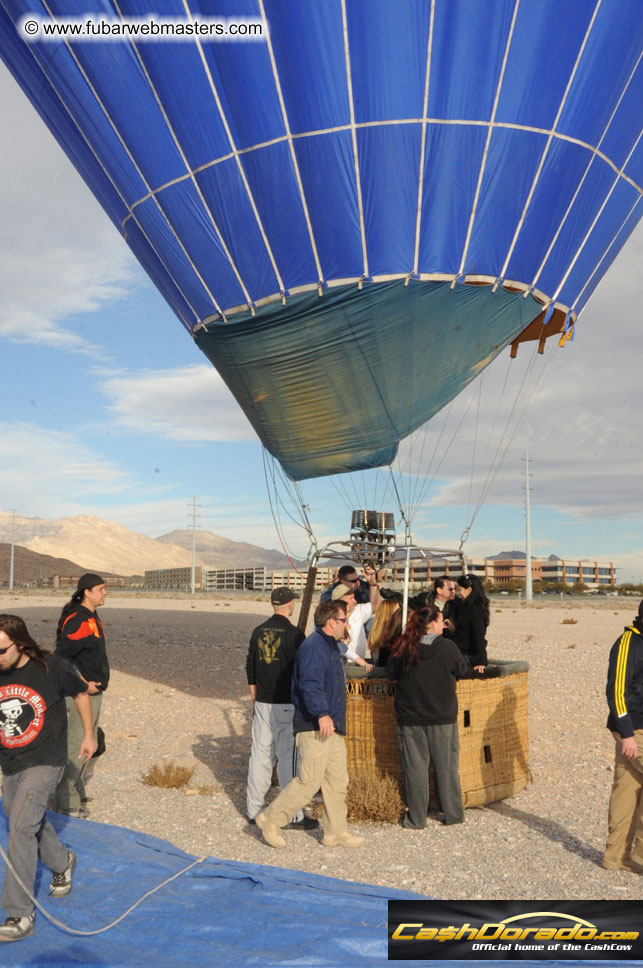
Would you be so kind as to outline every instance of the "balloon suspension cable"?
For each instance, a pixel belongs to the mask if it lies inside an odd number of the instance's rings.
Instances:
[[[409,532],[410,526],[410,515],[407,519],[407,515],[404,509],[402,498],[400,496],[396,481],[393,472],[391,465],[389,465],[390,478],[395,492],[402,521],[404,521],[406,531]]]
[[[406,552],[405,557],[404,578],[402,608],[402,627],[405,628],[408,615],[408,603],[410,584],[410,559],[412,542],[412,538],[410,526],[410,522],[405,519],[405,546]],[[403,516],[404,516],[403,509],[400,509]]]
[[[551,351],[544,364],[533,386],[508,440],[503,449],[503,444],[515,412],[527,378],[532,371],[536,361],[536,354],[534,354],[527,368],[516,394],[500,440],[497,447],[478,501],[467,527],[465,533],[470,531],[504,462],[508,452],[516,437],[521,425],[527,414],[534,396],[552,360],[556,347],[552,347]]]
[[[472,526],[467,526],[462,533],[460,540],[460,544],[458,550],[461,553],[464,545],[468,539],[470,532]]]
[[[291,566],[300,576],[304,577],[304,575],[297,566],[293,560],[292,556],[287,547],[283,538],[280,524],[276,515],[269,484],[268,471],[265,448],[262,448],[262,454],[264,466],[264,473],[269,504],[273,521],[278,538],[284,553]],[[275,494],[277,493],[276,488],[276,483],[273,476],[273,484],[275,488]]]

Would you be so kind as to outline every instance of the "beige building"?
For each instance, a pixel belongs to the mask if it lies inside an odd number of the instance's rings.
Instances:
[[[190,590],[192,581],[192,570],[191,566],[166,569],[161,569],[145,571],[144,580],[145,587],[155,589],[185,589]],[[201,566],[195,567],[195,586],[198,590],[202,588],[202,574],[203,570]]]
[[[547,558],[531,558],[532,581],[555,582],[571,585],[581,582],[591,589],[598,589],[616,584],[616,571],[613,562],[599,561],[588,559],[564,559],[552,554]],[[526,581],[526,560],[525,555],[505,558],[498,556],[487,560],[489,577],[497,587],[512,581]]]

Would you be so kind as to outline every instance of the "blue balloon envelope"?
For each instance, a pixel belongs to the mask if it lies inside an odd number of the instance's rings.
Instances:
[[[639,219],[643,165],[641,130],[643,21],[639,0],[434,0],[244,0],[154,3],[154,16],[141,0],[5,0],[0,11],[1,56],[187,330],[222,375],[268,450],[294,480],[391,463],[400,440],[430,418],[505,347],[525,339],[568,338],[578,315]],[[44,25],[70,17],[116,23],[178,23],[182,37],[160,40],[151,27],[133,36],[44,38]],[[241,18],[264,27],[260,37],[219,40],[205,32],[210,18]],[[29,36],[23,23],[26,13],[39,29]]]

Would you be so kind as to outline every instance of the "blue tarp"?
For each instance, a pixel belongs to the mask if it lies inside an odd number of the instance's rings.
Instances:
[[[37,912],[35,934],[20,942],[1,945],[1,966],[104,966],[112,968],[217,968],[224,966],[370,966],[387,964],[387,898],[410,896],[388,889],[278,868],[224,861],[209,857],[144,901],[116,927],[93,938],[79,938],[65,933]],[[49,898],[50,871],[39,866],[36,898],[54,917],[73,928],[86,931],[95,930],[117,918],[148,891],[190,864],[195,859],[166,841],[127,829],[49,814],[63,841],[79,855],[72,893],[64,899]],[[0,838],[6,851],[7,824],[3,813]]]
[[[113,929],[94,937],[82,938],[66,933],[37,912],[35,934],[20,942],[0,946],[1,968],[62,966],[120,968],[211,968],[313,966],[332,968],[371,966],[433,965],[437,968],[463,968],[463,962],[389,961],[387,954],[387,899],[404,898],[421,899],[421,895],[274,867],[245,864],[208,857],[148,898]],[[147,892],[188,866],[195,858],[164,840],[123,828],[49,815],[64,842],[79,854],[73,890],[66,898],[55,900],[48,896],[50,872],[40,867],[36,884],[36,900],[58,920],[77,930],[93,931],[115,920]],[[584,961],[503,961],[521,968],[566,968],[597,963]],[[7,829],[5,814],[0,814],[0,842],[6,851]],[[600,961],[606,968],[622,961]]]

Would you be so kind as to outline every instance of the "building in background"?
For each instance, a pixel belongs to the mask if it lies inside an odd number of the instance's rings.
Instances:
[[[269,592],[275,587],[286,586],[301,593],[306,585],[307,574],[305,570],[275,570],[265,567],[214,569],[198,566],[195,578],[196,589],[206,591],[254,591]],[[613,563],[595,561],[588,559],[563,559],[553,555],[545,559],[532,558],[532,580],[572,585],[581,582],[592,590],[615,585],[616,577]],[[524,552],[513,551],[486,558],[467,558],[468,571],[499,587],[513,583],[524,583],[526,574],[526,561]],[[456,578],[463,573],[459,560],[430,556],[411,560],[410,581],[414,589],[431,585],[435,578],[445,574]],[[191,590],[191,567],[145,571],[145,587],[151,589]],[[334,581],[340,562],[337,566],[317,568],[315,591],[320,592]],[[387,565],[385,581],[387,585],[400,586],[404,578],[404,561],[398,561]]]
[[[191,590],[192,576],[192,569],[190,565],[185,567],[168,568],[153,570],[146,570],[144,577],[144,587],[152,589],[162,589]],[[195,587],[201,591],[203,585],[203,569],[200,565],[195,567]]]
[[[555,583],[571,585],[582,583],[592,590],[616,585],[616,571],[613,562],[598,561],[587,558],[560,558],[554,554],[546,558],[532,558],[532,580],[547,583]],[[484,560],[488,563],[489,577],[497,587],[514,582],[524,582],[526,577],[526,555],[522,552],[513,551],[500,554]]]

